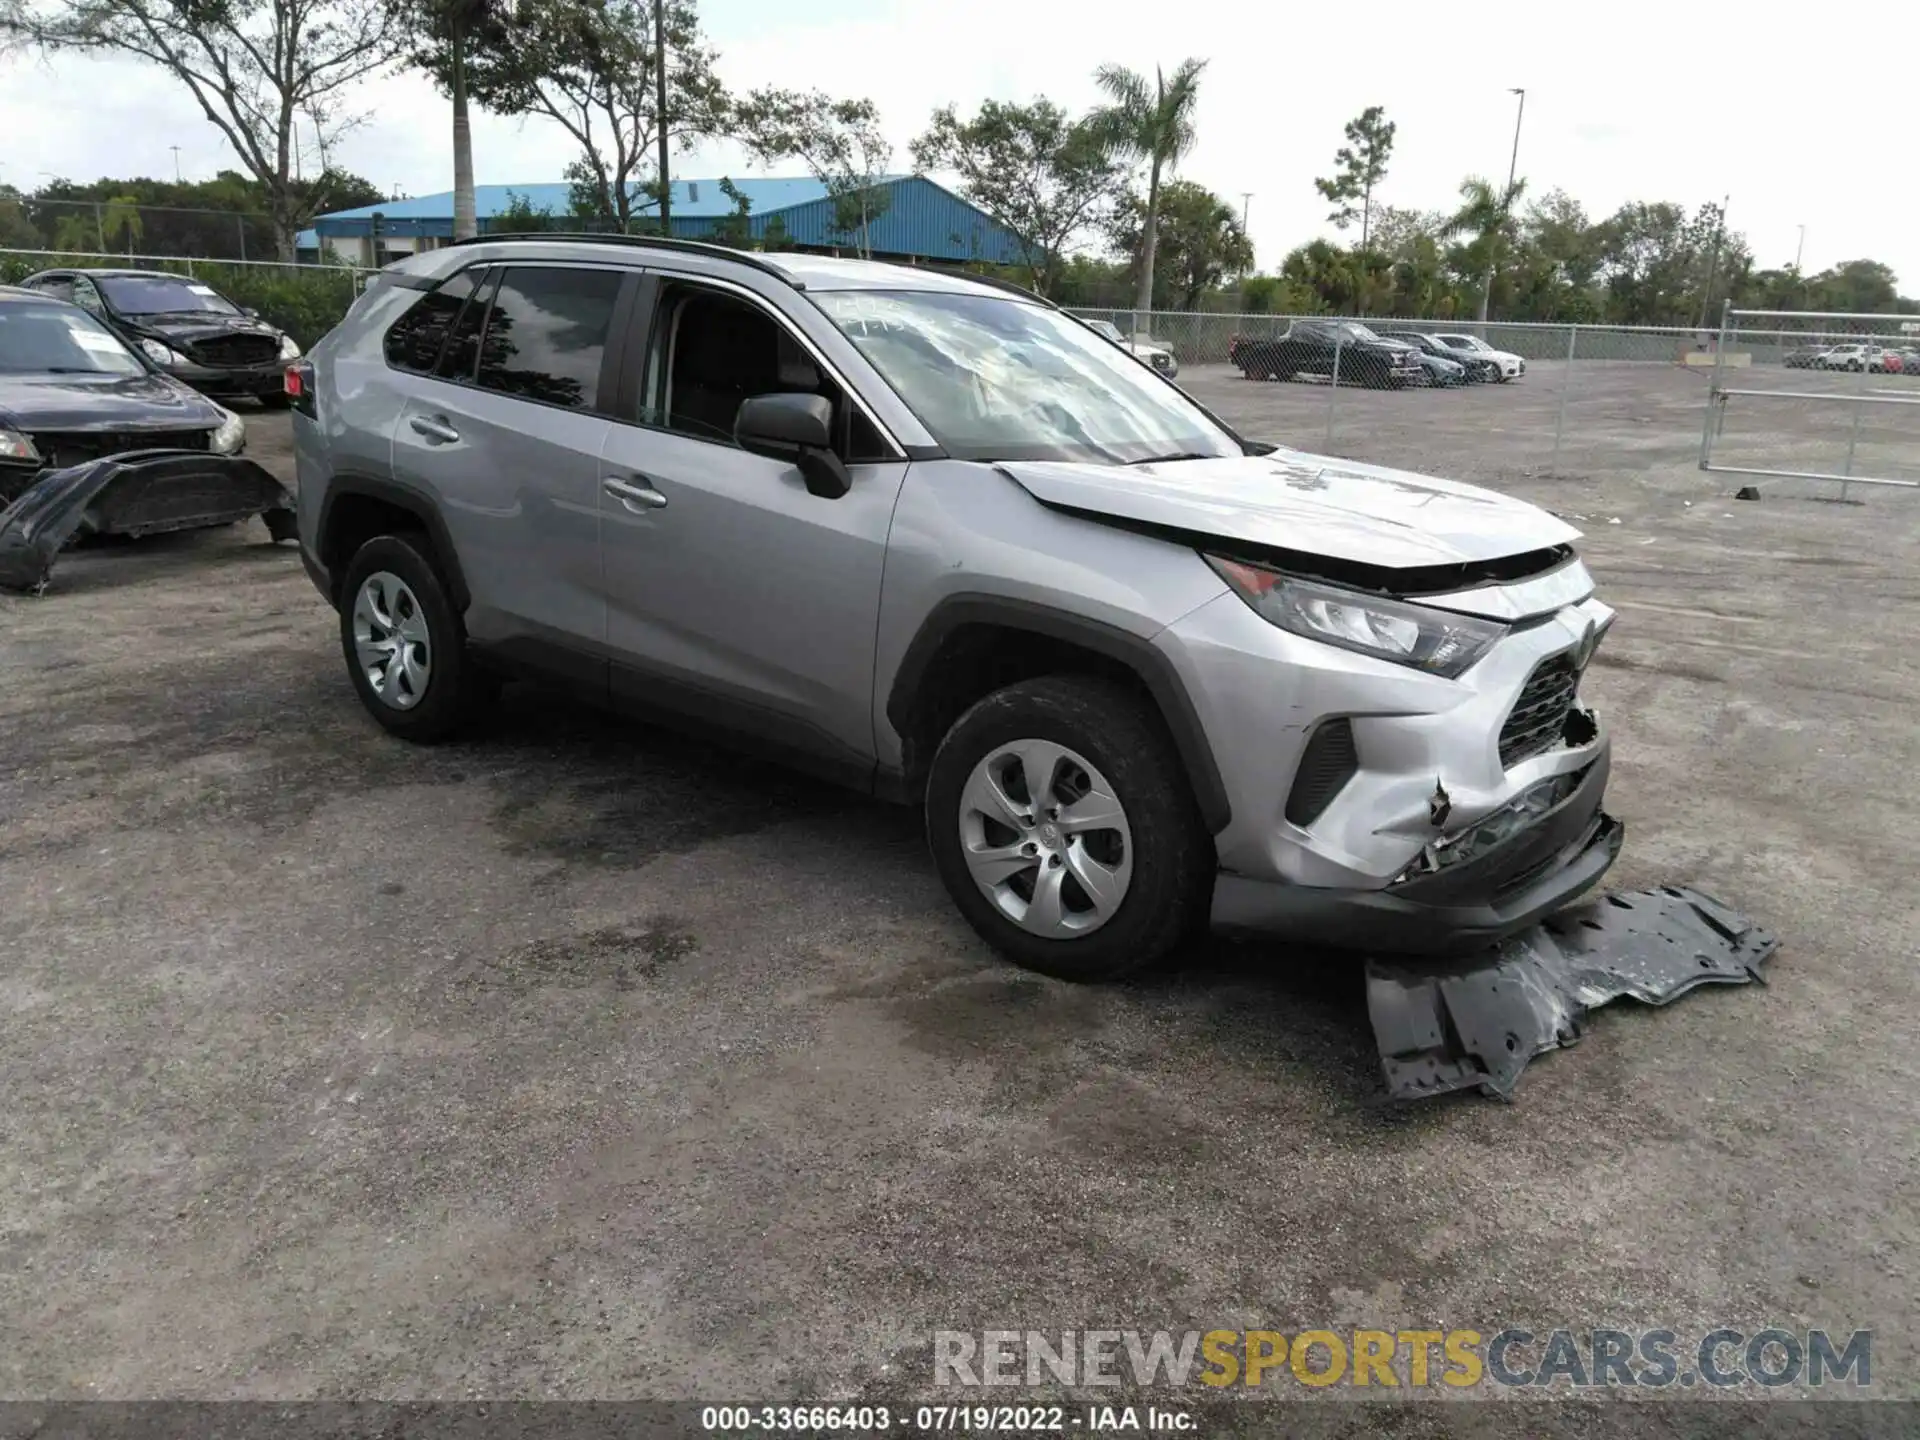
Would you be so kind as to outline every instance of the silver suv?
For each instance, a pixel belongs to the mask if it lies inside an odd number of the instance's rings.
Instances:
[[[368,711],[397,736],[443,737],[502,675],[534,675],[614,707],[732,737],[896,802],[924,804],[933,858],[956,905],[985,939],[1016,962],[1069,979],[1115,978],[1162,957],[1205,921],[1353,948],[1430,953],[1477,947],[1521,929],[1593,886],[1616,855],[1622,829],[1601,810],[1610,743],[1575,689],[1611,616],[1570,547],[1579,534],[1534,506],[1465,485],[1310,455],[1242,438],[1184,392],[1064,312],[1012,286],[881,262],[742,253],[696,243],[543,236],[460,243],[390,265],[287,381],[295,406],[300,547],[312,578],[337,610],[348,672]]]

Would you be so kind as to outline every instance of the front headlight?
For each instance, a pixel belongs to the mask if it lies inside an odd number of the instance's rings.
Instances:
[[[224,419],[217,429],[213,431],[210,442],[210,449],[217,454],[232,454],[243,445],[246,433],[243,419],[238,414],[223,410]]]
[[[302,353],[301,349],[291,336],[283,334],[280,341],[279,358],[285,362],[299,358]]]
[[[164,367],[187,363],[184,358],[166,345],[154,339],[142,338],[137,342],[144,354],[153,362]]]
[[[1268,568],[1209,554],[1206,561],[1247,604],[1268,621],[1294,634],[1448,678],[1457,678],[1479,661],[1507,629],[1500,623],[1293,577]]]
[[[0,429],[0,462],[39,464],[42,458],[32,440],[26,435],[7,429]]]

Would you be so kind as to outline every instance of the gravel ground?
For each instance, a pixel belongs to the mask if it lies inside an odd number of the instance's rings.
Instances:
[[[1551,385],[1344,397],[1339,447],[1489,480],[1583,520],[1589,562],[1621,616],[1588,687],[1617,730],[1611,806],[1629,826],[1617,884],[1690,881],[1747,908],[1785,938],[1768,986],[1700,993],[1666,1011],[1610,1010],[1578,1048],[1536,1061],[1511,1107],[1472,1097],[1386,1107],[1354,968],[1284,947],[1203,944],[1179,971],[1127,988],[1079,989],[1015,972],[976,943],[939,891],[914,816],[518,688],[478,734],[433,750],[390,741],[360,711],[338,657],[335,624],[295,558],[254,527],[69,555],[44,599],[0,598],[0,893],[7,897],[0,951],[0,1223],[0,1392],[17,1397],[832,1397],[926,1389],[935,1329],[1447,1327],[1873,1328],[1875,1390],[1915,1397],[1916,889],[1920,826],[1915,498],[1882,490],[1843,506],[1773,488],[1755,505],[1694,470],[1681,410],[1697,379],[1656,367],[1617,367],[1578,433],[1615,413],[1615,444],[1583,443],[1569,479],[1527,473],[1555,411]],[[1317,447],[1319,391],[1203,370],[1186,382],[1256,433]],[[285,470],[285,418],[258,416],[253,453]]]

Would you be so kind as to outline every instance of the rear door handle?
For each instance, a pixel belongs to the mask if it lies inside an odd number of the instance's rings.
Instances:
[[[409,421],[411,429],[432,443],[454,443],[460,439],[459,432],[442,417],[414,416]]]
[[[668,503],[667,497],[643,479],[627,480],[611,478],[604,481],[603,488],[607,494],[621,501],[628,509],[637,513],[647,510],[655,510],[665,507]]]

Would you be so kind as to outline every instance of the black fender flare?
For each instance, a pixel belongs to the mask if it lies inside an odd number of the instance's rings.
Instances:
[[[1184,683],[1170,659],[1148,640],[1124,629],[1035,602],[997,595],[965,593],[946,596],[927,614],[902,656],[889,688],[885,714],[898,735],[906,735],[917,693],[942,645],[954,632],[968,625],[984,625],[1024,631],[1081,647],[1123,665],[1141,681],[1156,704],[1176,745],[1202,816],[1211,834],[1219,834],[1231,820],[1231,806],[1211,746]]]
[[[465,613],[471,602],[471,594],[463,573],[453,539],[437,504],[423,492],[393,481],[355,474],[342,474],[330,484],[322,502],[315,533],[322,547],[326,546],[336,501],[350,497],[373,499],[391,505],[417,518],[428,532],[436,553],[434,557],[457,613]],[[338,606],[339,567],[331,567],[329,578],[330,597]]]

